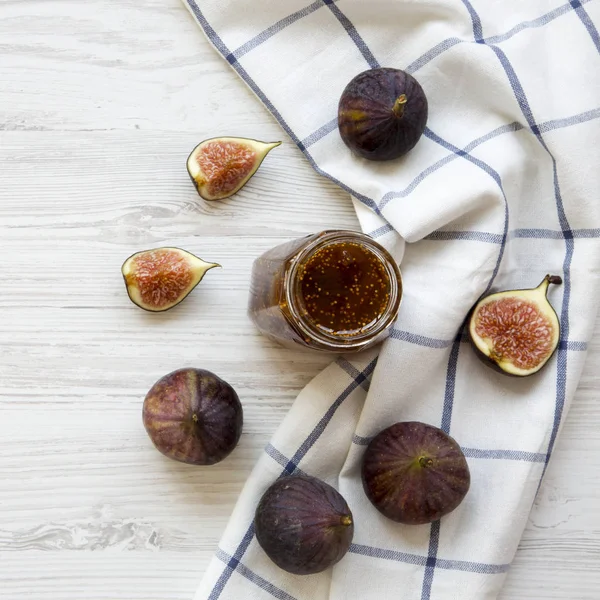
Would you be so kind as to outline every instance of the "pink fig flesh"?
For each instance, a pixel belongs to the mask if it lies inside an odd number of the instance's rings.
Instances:
[[[255,173],[270,150],[278,146],[281,142],[267,143],[246,138],[222,137],[205,140],[196,146],[188,158],[187,165],[188,172],[200,196],[206,200],[216,200],[228,198],[241,189]]]
[[[547,299],[548,285],[563,283],[560,277],[547,275],[538,287],[529,289],[512,290],[494,293],[481,299],[475,306],[469,321],[469,332],[476,354],[490,365],[504,373],[517,376],[527,376],[539,371],[548,361],[557,347],[560,339],[560,323],[555,311]]]

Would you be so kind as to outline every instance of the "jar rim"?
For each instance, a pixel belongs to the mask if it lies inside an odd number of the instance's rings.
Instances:
[[[373,339],[391,326],[397,317],[401,302],[403,289],[401,273],[397,263],[386,249],[372,238],[364,233],[350,230],[325,230],[298,253],[289,264],[285,274],[286,283],[285,287],[286,301],[290,314],[301,334],[322,346],[325,350],[355,351],[369,345]],[[384,312],[375,325],[365,330],[352,335],[342,337],[334,334],[329,334],[315,326],[300,308],[298,302],[299,294],[297,273],[299,269],[312,254],[321,248],[344,241],[360,242],[373,254],[377,257],[386,270],[390,284],[390,297]]]

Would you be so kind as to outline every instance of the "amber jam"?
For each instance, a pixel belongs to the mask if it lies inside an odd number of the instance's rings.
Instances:
[[[390,277],[380,258],[362,244],[349,241],[331,243],[314,251],[299,267],[297,277],[301,304],[306,316],[315,327],[331,335],[351,336],[373,327],[384,314],[390,299]]]
[[[265,253],[254,262],[249,307],[249,316],[263,333],[279,342],[297,344],[310,348],[335,352],[347,352],[366,348],[384,340],[397,315],[402,291],[400,273],[394,260],[384,248],[366,235],[348,231],[326,231],[279,246]]]

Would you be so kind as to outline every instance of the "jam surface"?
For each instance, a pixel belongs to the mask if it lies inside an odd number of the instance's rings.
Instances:
[[[385,312],[390,300],[391,287],[389,275],[385,266],[377,255],[360,243],[348,241],[341,241],[332,243],[316,250],[299,268],[299,290],[305,315],[315,327],[328,334],[340,336],[351,336],[366,331],[375,325]]]

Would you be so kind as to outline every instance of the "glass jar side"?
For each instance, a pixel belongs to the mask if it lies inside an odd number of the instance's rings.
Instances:
[[[286,299],[287,274],[289,270],[289,264],[299,252],[316,238],[318,234],[313,234],[281,244],[264,253],[254,261],[252,269],[248,309],[248,315],[260,332],[274,341],[295,347],[299,344],[306,346],[306,341],[295,328],[292,321]]]

